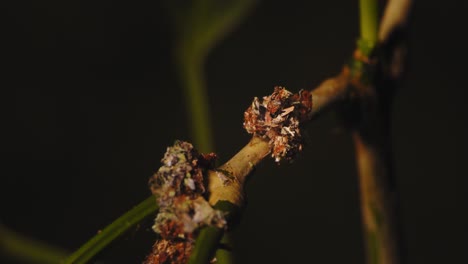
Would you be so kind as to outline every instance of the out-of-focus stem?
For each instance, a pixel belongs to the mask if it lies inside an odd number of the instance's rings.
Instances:
[[[395,219],[395,205],[390,188],[389,175],[391,171],[388,150],[385,150],[387,144],[376,141],[369,141],[369,131],[354,131],[353,136],[356,152],[356,156],[360,187],[360,197],[364,236],[366,247],[367,264],[395,264],[400,263],[398,248],[397,244],[398,240]]]
[[[379,42],[386,42],[388,39],[391,33],[393,33],[396,29],[405,27],[409,18],[410,13],[412,8],[413,0],[389,0],[383,15],[381,23],[379,28],[379,32],[378,36]]]
[[[402,260],[401,232],[398,228],[396,193],[391,158],[390,117],[391,101],[395,83],[387,77],[397,78],[400,74],[390,74],[384,70],[389,68],[388,61],[381,57],[369,58],[378,64],[373,64],[373,71],[369,71],[364,67],[357,80],[353,80],[356,95],[358,95],[355,100],[357,107],[352,125],[360,187],[361,208],[367,260],[368,264],[399,264]],[[406,25],[412,1],[408,0],[390,0],[387,4],[379,31],[377,32],[377,0],[360,0],[360,17],[361,39],[373,45],[361,45],[361,54],[370,56],[378,40],[380,47],[386,49],[379,54],[390,54],[390,58],[398,54],[399,47],[394,45],[386,45],[390,37],[396,30],[400,30]],[[396,66],[401,69],[401,64]],[[396,62],[402,63],[402,59]],[[394,64],[393,59],[389,62]]]
[[[158,207],[154,196],[151,196],[130,210],[110,224],[107,227],[84,244],[64,261],[65,264],[73,264],[86,263],[99,252],[118,237],[122,235],[126,231],[137,224],[146,217],[157,211]]]
[[[377,40],[378,20],[378,5],[377,0],[359,0],[360,18],[360,29],[361,39],[367,42],[370,47],[372,47],[376,44]]]
[[[314,89],[311,91],[312,103],[312,109],[308,115],[308,119],[313,119],[325,110],[332,107],[335,104],[345,99],[349,91],[348,87],[350,79],[350,73],[348,68],[344,67],[340,73],[334,77],[325,80]]]
[[[8,229],[2,225],[0,225],[0,253],[12,259],[18,260],[27,263],[50,264],[57,264],[64,260],[68,253],[60,249],[26,237],[19,234]]]
[[[204,68],[201,60],[195,58],[193,59],[186,59],[179,64],[179,69],[183,86],[186,105],[187,115],[193,137],[193,142],[200,152],[207,153],[214,150],[211,122],[208,98],[203,71]]]

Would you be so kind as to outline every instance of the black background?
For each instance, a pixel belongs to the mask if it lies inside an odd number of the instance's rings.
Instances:
[[[2,222],[12,229],[72,251],[114,219],[148,196],[147,179],[157,168],[166,147],[176,139],[190,140],[184,103],[171,54],[173,38],[168,16],[158,1],[129,1],[122,3],[111,1],[10,1],[4,9],[6,22],[2,35],[2,103],[1,146],[2,158],[0,193]],[[409,263],[467,263],[468,233],[466,228],[468,159],[467,96],[467,5],[465,1],[418,1],[413,18],[409,42],[408,71],[395,99],[393,118],[394,149],[397,181],[400,193]],[[328,113],[307,126],[308,145],[299,159],[291,165],[277,166],[270,160],[261,164],[247,187],[248,205],[236,235],[239,263],[364,263],[353,146],[350,137],[340,125],[334,113]],[[337,73],[352,51],[358,32],[358,16],[357,1],[262,1],[242,24],[211,52],[207,62],[206,72],[217,153],[221,162],[226,161],[250,139],[242,128],[243,113],[253,97],[269,94],[274,85],[283,85],[294,91],[315,86],[323,79]],[[99,263],[140,263],[149,251],[155,237],[149,220],[98,256]]]

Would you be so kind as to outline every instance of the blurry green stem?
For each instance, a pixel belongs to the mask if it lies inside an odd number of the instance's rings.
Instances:
[[[395,210],[396,202],[394,198],[395,193],[390,180],[393,175],[391,175],[391,165],[389,153],[388,132],[381,130],[388,125],[385,120],[372,119],[371,123],[360,129],[353,131],[353,139],[355,144],[357,165],[359,178],[361,210],[364,236],[366,247],[366,256],[368,264],[396,264],[400,263],[400,259],[398,247],[398,236],[396,226]],[[381,115],[374,116],[380,119]]]
[[[114,240],[128,230],[137,224],[146,217],[153,214],[157,211],[158,207],[155,196],[151,196],[114,221],[82,246],[63,262],[67,264],[72,264],[86,263],[93,257]]]
[[[193,264],[210,263],[211,259],[212,259],[214,254],[223,235],[223,230],[213,226],[209,226],[202,229],[199,234],[196,241],[194,249],[192,252],[188,262],[188,264]]]
[[[182,84],[184,91],[186,106],[190,127],[192,132],[194,145],[203,153],[207,153],[213,151],[214,149],[212,138],[212,130],[211,125],[209,105],[204,76],[203,69],[204,69],[202,59],[192,57],[192,58],[179,59],[179,72],[180,70]]]
[[[226,247],[218,247],[217,251],[216,251],[215,255],[217,262],[215,263],[220,264],[234,264],[235,262],[235,257],[232,250],[233,247],[232,234],[228,232],[225,232],[220,242],[220,244],[224,245]]]
[[[218,249],[219,243],[223,236],[224,230],[213,226],[207,226],[201,230],[197,238],[194,248],[188,261],[188,264],[203,264],[210,263],[213,256],[216,251],[216,256],[220,256],[220,259],[217,259],[216,263],[221,263],[225,264],[233,262],[233,256],[231,251],[223,249]],[[228,221],[233,220],[231,219],[239,214],[240,207],[230,202],[224,200],[216,203],[213,208],[220,210],[226,213],[226,217]],[[226,236],[224,240],[228,240]]]
[[[190,126],[193,136],[193,141],[198,150],[202,152],[209,152],[214,151],[210,114],[209,103],[204,74],[204,64],[211,49],[227,34],[231,31],[252,8],[256,1],[251,0],[218,1],[216,0],[205,0],[201,1],[190,1],[185,11],[178,10],[175,3],[169,4],[173,14],[178,36],[177,37],[175,53],[177,65],[179,71],[184,93]]]
[[[373,48],[377,41],[378,35],[378,5],[377,0],[359,0],[360,20],[360,34],[361,40],[366,42],[368,47],[371,49]]]
[[[48,245],[36,240],[30,239],[8,229],[2,225],[0,225],[0,252],[5,255],[13,259],[28,263],[57,264],[64,260],[68,254],[65,251]]]

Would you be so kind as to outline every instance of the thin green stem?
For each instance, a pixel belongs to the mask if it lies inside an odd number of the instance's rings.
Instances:
[[[68,264],[72,264],[86,263],[93,257],[114,240],[128,230],[140,222],[141,220],[157,211],[158,207],[154,196],[151,196],[117,219],[83,245],[76,251],[66,259],[63,263]]]
[[[197,59],[187,59],[185,62],[180,64],[181,79],[182,79],[187,110],[190,126],[192,132],[194,145],[202,152],[205,153],[213,151],[214,147],[213,140],[208,98],[203,71],[202,62]]]
[[[196,241],[194,250],[192,252],[188,264],[193,264],[210,263],[211,260],[218,246],[218,244],[223,235],[223,230],[212,226],[207,227],[202,229],[199,234]]]
[[[68,253],[61,249],[45,244],[42,242],[28,238],[8,229],[2,225],[0,225],[0,252],[5,255],[13,259],[28,263],[57,264],[64,260],[68,254]]]
[[[206,58],[210,50],[227,34],[233,29],[255,4],[256,0],[240,0],[221,2],[214,0],[206,0],[202,1],[195,1],[187,7],[184,16],[176,15],[176,28],[178,32],[175,54],[180,73],[187,109],[191,132],[193,136],[194,145],[202,152],[207,152],[214,151],[214,147],[207,89],[203,70]]]
[[[224,247],[218,247],[217,251],[216,251],[215,255],[217,262],[217,263],[224,264],[234,264],[235,262],[234,255],[232,250],[233,246],[233,243],[231,235],[229,232],[225,232],[220,242],[220,244],[224,245]]]
[[[216,262],[225,264],[229,263],[233,263],[233,256],[231,250],[219,249],[217,250],[221,239],[224,233],[224,230],[213,226],[209,226],[202,229],[199,234],[196,241],[195,246],[193,250],[189,259],[188,264],[205,264],[210,262],[215,253],[222,258]],[[228,221],[232,220],[233,218],[238,216],[239,212],[239,207],[227,201],[218,201],[214,207],[215,209],[220,210],[226,213],[226,217]]]
[[[359,0],[360,22],[360,39],[361,45],[359,46],[365,45],[367,48],[367,50],[372,50],[377,42],[378,36],[378,5],[377,0]]]

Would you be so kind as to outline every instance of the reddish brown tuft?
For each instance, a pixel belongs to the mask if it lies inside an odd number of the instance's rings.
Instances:
[[[161,239],[156,242],[153,246],[151,254],[147,256],[146,261],[145,259],[144,264],[159,264],[182,263],[187,263],[193,246],[191,242],[185,241],[172,241]]]
[[[302,148],[302,137],[299,128],[300,122],[306,120],[308,115],[312,109],[312,101],[311,92],[302,89],[298,94],[293,94],[283,87],[276,86],[272,95],[266,96],[260,101],[256,96],[251,105],[244,113],[244,127],[247,132],[261,137],[268,138],[272,151],[272,156],[278,163],[281,159],[292,160],[295,156]]]
[[[297,107],[298,107],[299,117],[300,121],[303,121],[307,119],[308,112],[309,113],[312,109],[312,95],[310,91],[306,90],[300,90],[298,93],[293,95],[293,100],[297,102],[298,102]]]
[[[159,230],[161,237],[165,238],[172,239],[180,238],[184,236],[184,228],[183,224],[179,221],[171,220],[167,220],[161,227]]]

